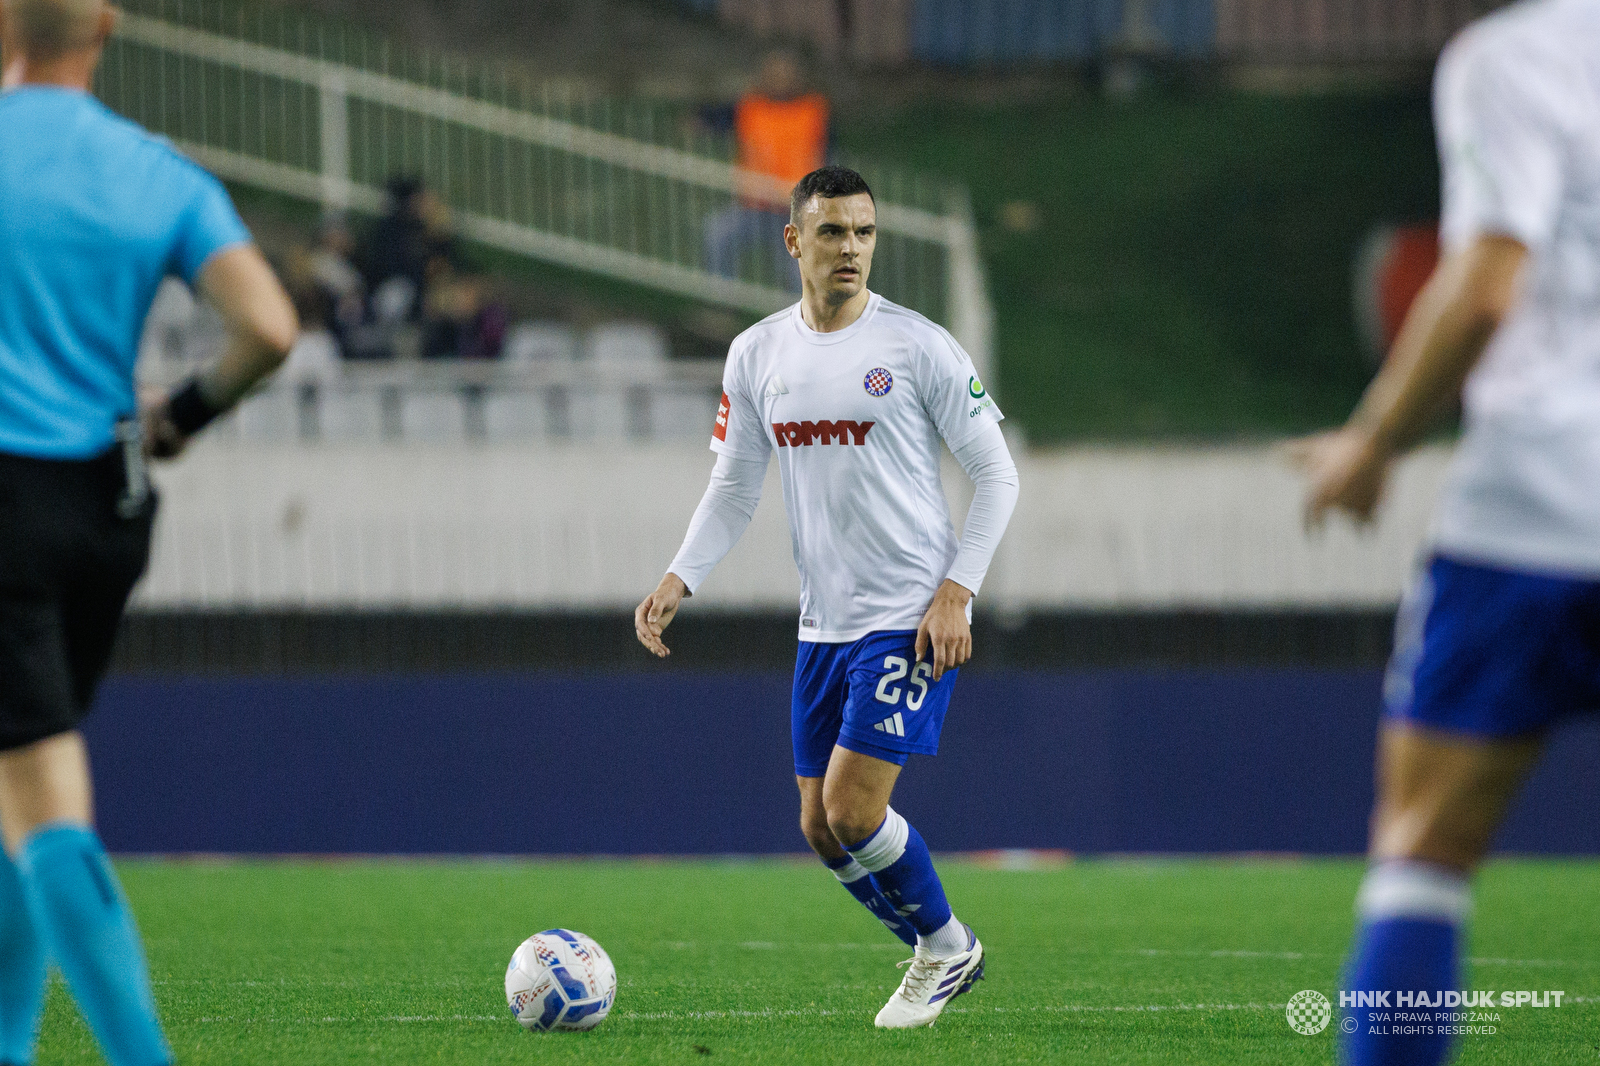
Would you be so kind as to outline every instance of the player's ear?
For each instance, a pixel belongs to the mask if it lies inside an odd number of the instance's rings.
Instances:
[[[798,260],[801,256],[799,245],[799,229],[791,222],[785,225],[784,232],[784,241],[791,258]]]
[[[96,37],[95,44],[103,46],[108,38],[113,34],[122,16],[122,12],[120,8],[110,3],[104,3],[97,20]]]

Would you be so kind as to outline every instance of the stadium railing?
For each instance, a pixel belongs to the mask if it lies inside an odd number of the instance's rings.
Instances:
[[[670,337],[650,322],[608,321],[581,330],[562,320],[522,321],[509,328],[499,358],[421,358],[419,331],[410,327],[390,358],[344,359],[335,338],[325,330],[306,331],[280,372],[207,431],[208,441],[250,445],[418,443],[459,444],[698,439],[709,431],[719,400],[722,362],[713,358],[670,358]],[[143,384],[170,388],[215,355],[224,334],[220,318],[171,279],[158,292],[141,344],[137,375]]]
[[[734,167],[725,141],[697,130],[675,105],[584,96],[524,78],[507,67],[401,45],[355,26],[278,7],[188,0],[130,0],[102,65],[96,91],[109,106],[150,128],[225,179],[341,210],[380,211],[388,177],[418,175],[451,206],[460,235],[483,245],[752,314],[767,314],[794,299],[776,280],[769,257],[750,254],[731,278],[707,270],[704,235],[707,224],[736,205],[736,189],[783,199],[788,189]],[[992,352],[992,321],[967,193],[957,185],[861,160],[847,160],[867,174],[879,202],[880,239],[873,288],[945,324],[987,372]]]

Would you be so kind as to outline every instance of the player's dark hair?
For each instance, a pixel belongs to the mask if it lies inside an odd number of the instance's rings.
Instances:
[[[872,197],[871,189],[859,173],[846,167],[838,165],[828,165],[807,174],[794,187],[791,194],[791,221],[796,220],[805,204],[814,196],[829,199],[850,196],[864,193]]]

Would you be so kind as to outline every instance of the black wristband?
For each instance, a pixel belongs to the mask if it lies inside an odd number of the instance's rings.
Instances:
[[[167,415],[172,424],[186,437],[192,436],[221,414],[226,409],[215,407],[203,396],[198,376],[189,378],[170,398],[167,404]]]

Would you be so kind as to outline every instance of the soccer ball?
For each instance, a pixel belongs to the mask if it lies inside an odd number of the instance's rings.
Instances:
[[[615,1000],[617,981],[614,967],[606,952],[590,936],[563,929],[550,929],[528,938],[514,952],[505,976],[505,992],[513,1017],[527,1030],[586,1030],[597,1026],[607,1016]]]

